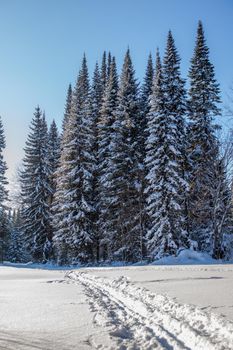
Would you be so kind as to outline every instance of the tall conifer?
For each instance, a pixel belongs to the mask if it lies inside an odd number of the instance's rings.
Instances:
[[[118,80],[115,57],[112,58],[109,80],[103,97],[103,101],[100,112],[100,119],[98,125],[98,164],[99,186],[99,218],[98,225],[100,236],[101,259],[107,259],[109,253],[109,249],[111,241],[111,234],[113,229],[112,224],[113,211],[111,199],[111,184],[110,179],[112,175],[112,163],[113,153],[112,144],[114,140],[114,131],[113,127],[115,119],[114,115],[115,113],[117,102],[118,84]]]
[[[189,179],[190,183],[189,210],[190,221],[194,239],[198,240],[200,249],[210,249],[211,244],[211,227],[213,218],[214,186],[215,188],[214,174],[216,173],[215,168],[218,163],[218,142],[215,133],[215,126],[213,120],[214,117],[220,115],[220,111],[218,105],[220,101],[219,92],[219,86],[215,79],[214,68],[209,59],[209,50],[206,44],[202,23],[200,21],[198,25],[196,44],[191,62],[191,66],[189,72],[190,84],[188,105],[190,122],[188,132],[188,149],[191,168]]]
[[[23,160],[23,169],[21,173],[21,183],[23,203],[24,208],[22,214],[23,224],[23,228],[28,249],[34,261],[46,262],[50,258],[51,248],[51,231],[49,207],[49,199],[52,192],[49,181],[50,174],[48,160],[47,144],[48,136],[46,133],[47,128],[45,118],[42,114],[40,108],[37,107],[34,114],[30,128],[30,132],[27,139],[25,149],[25,156]]]
[[[62,131],[64,131],[65,127],[66,122],[67,123],[69,115],[70,115],[71,109],[72,93],[72,86],[70,83],[67,91],[67,93],[66,102],[65,111],[62,124]]]
[[[111,188],[111,206],[112,210],[111,227],[114,232],[111,241],[111,250],[114,257],[121,260],[134,261],[141,259],[140,224],[139,192],[138,187],[138,178],[139,156],[137,148],[138,135],[137,130],[140,115],[138,97],[138,84],[135,78],[135,74],[131,58],[129,48],[126,53],[122,70],[118,95],[117,107],[115,113],[115,119],[113,127],[114,137],[111,145],[112,159],[112,174],[109,185]]]
[[[65,129],[62,145],[62,150],[60,164],[63,169],[63,175],[59,182],[57,191],[59,193],[61,185],[64,190],[62,195],[63,197],[60,203],[61,207],[59,210],[61,220],[55,232],[54,240],[59,262],[88,262],[93,260],[93,213],[94,211],[92,198],[93,192],[93,167],[94,161],[92,152],[93,148],[93,128],[91,111],[89,82],[87,65],[85,56],[84,56],[81,68],[73,94],[71,111],[67,127]],[[57,224],[56,218],[54,223]]]
[[[149,256],[152,258],[159,258],[165,255],[176,254],[179,248],[190,246],[185,228],[184,206],[184,194],[187,190],[187,185],[183,177],[182,166],[184,122],[185,104],[185,97],[184,82],[180,76],[180,59],[177,52],[171,32],[169,32],[163,66],[162,68],[159,56],[157,53],[157,65],[153,85],[153,91],[151,97],[151,107],[148,116],[148,123],[147,154],[146,161],[148,172],[147,178],[148,182],[148,186],[146,190],[147,196],[147,207],[148,215],[151,220],[150,227],[147,234],[148,243],[147,244]]]

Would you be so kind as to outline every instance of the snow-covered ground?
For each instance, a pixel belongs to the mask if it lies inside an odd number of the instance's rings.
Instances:
[[[101,277],[106,277],[115,278],[123,276],[128,277],[133,284],[141,286],[155,293],[166,294],[172,298],[176,298],[178,302],[197,305],[203,310],[211,311],[233,322],[233,265],[176,265],[174,266],[147,266],[101,269],[90,269],[88,272]]]
[[[195,265],[145,266],[79,269],[71,271],[34,269],[0,266],[0,350],[16,350],[39,349],[43,350],[90,349],[150,350],[155,349],[193,349],[197,350],[226,349],[233,349],[233,265]]]
[[[106,330],[102,327],[96,327],[93,322],[93,315],[91,314],[82,285],[72,283],[64,278],[65,271],[47,271],[43,270],[0,267],[0,350],[7,350],[77,350],[95,349],[95,340],[99,343],[103,341],[104,346],[108,349],[108,335],[105,336]]]

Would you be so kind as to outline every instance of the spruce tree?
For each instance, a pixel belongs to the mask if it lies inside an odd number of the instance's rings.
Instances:
[[[146,70],[144,79],[143,84],[141,88],[141,94],[140,99],[141,105],[141,109],[144,115],[146,115],[149,111],[149,102],[150,96],[152,92],[152,88],[154,71],[153,62],[151,53],[150,53],[148,58]]]
[[[70,226],[71,222],[70,215],[70,203],[72,199],[68,198],[67,194],[72,184],[70,179],[69,174],[75,164],[75,156],[68,146],[73,140],[73,131],[74,126],[72,122],[70,115],[64,124],[61,142],[61,152],[58,169],[55,174],[56,188],[53,198],[52,207],[52,216],[53,238],[54,251],[56,262],[61,265],[73,263],[71,262],[74,257],[74,249],[71,250],[73,232],[70,231]]]
[[[137,149],[139,152],[139,163],[138,180],[138,184],[140,203],[140,211],[141,233],[141,255],[143,256],[146,254],[145,239],[146,226],[148,221],[146,210],[146,198],[145,194],[146,180],[146,172],[145,163],[146,151],[147,125],[147,115],[149,111],[150,107],[150,100],[152,92],[152,88],[154,71],[152,57],[151,53],[149,55],[145,75],[143,83],[141,88],[140,101],[140,108],[141,114],[137,130],[138,134]]]
[[[55,191],[55,181],[54,176],[55,178],[55,173],[57,170],[59,164],[60,152],[60,138],[57,126],[55,121],[53,120],[50,126],[48,134],[48,162],[50,174],[50,183],[53,194]],[[52,203],[52,199],[51,197],[51,201]]]
[[[140,116],[138,96],[138,84],[135,78],[135,74],[131,58],[129,48],[126,53],[122,70],[118,95],[117,107],[114,115],[115,119],[113,127],[114,136],[110,146],[111,152],[112,174],[109,183],[111,199],[110,203],[112,216],[110,221],[112,235],[111,240],[111,255],[115,259],[130,261],[136,261],[141,259],[141,242],[140,211],[139,200],[138,177],[139,158],[138,154],[137,145],[138,138],[137,128]]]
[[[146,149],[146,156],[145,161],[146,165],[147,181],[145,190],[146,198],[146,211],[150,222],[147,233],[147,249],[150,255],[155,255],[154,253],[159,245],[156,224],[158,219],[156,214],[159,203],[158,199],[155,194],[155,189],[158,184],[157,174],[159,158],[160,154],[157,153],[159,144],[162,140],[161,135],[159,135],[160,129],[164,128],[165,122],[164,115],[164,94],[163,77],[161,61],[158,49],[156,55],[156,66],[152,84],[152,91],[150,97],[149,111],[147,114],[147,126],[146,130],[147,134],[145,151]]]
[[[95,214],[93,217],[93,247],[96,261],[99,261],[99,241],[100,239],[99,234],[100,234],[98,226],[98,219],[99,215],[100,205],[99,200],[100,202],[99,186],[98,182],[99,178],[98,171],[99,166],[98,165],[99,160],[98,157],[98,125],[100,117],[100,111],[102,103],[102,86],[100,73],[98,63],[96,64],[93,76],[91,91],[91,108],[92,120],[91,120],[93,131],[93,147],[92,151],[94,163],[93,161],[93,203],[95,210]]]
[[[171,32],[169,30],[167,44],[167,48],[164,60],[163,70],[164,78],[165,107],[167,115],[170,115],[171,138],[174,136],[173,142],[176,147],[176,153],[173,148],[173,157],[170,153],[171,158],[177,162],[177,165],[174,164],[174,171],[176,167],[177,175],[177,185],[173,184],[175,189],[176,185],[177,187],[177,193],[174,197],[174,202],[177,201],[181,209],[177,209],[177,215],[180,215],[179,219],[175,222],[177,230],[180,225],[180,232],[178,235],[178,247],[189,247],[191,243],[189,237],[187,229],[187,223],[186,200],[189,189],[186,171],[188,161],[187,158],[187,136],[185,119],[187,111],[187,106],[185,86],[185,81],[181,78],[180,69],[180,60]],[[173,125],[173,118],[176,122],[176,126]],[[174,132],[176,128],[176,136]]]
[[[213,190],[213,199],[214,197],[213,206],[212,232],[211,247],[211,251],[213,258],[217,259],[221,259],[225,257],[229,248],[225,246],[224,237],[224,233],[228,232],[232,225],[232,195],[230,189],[230,185],[229,176],[227,176],[227,168],[226,164],[227,160],[227,151],[222,157],[219,157],[219,161],[215,163],[215,171],[213,179],[214,186]]]
[[[93,260],[93,219],[94,211],[92,199],[93,191],[93,173],[94,169],[93,165],[94,161],[92,152],[93,148],[93,126],[91,110],[89,80],[86,58],[84,55],[82,65],[72,97],[72,105],[69,120],[63,136],[60,166],[63,170],[62,175],[57,185],[57,191],[58,195],[62,186],[63,189],[61,201],[57,205],[62,207],[57,209],[61,220],[58,224],[56,216],[54,222],[54,227],[55,231],[54,240],[58,256],[58,260],[60,263],[64,262],[75,263],[79,262],[86,263]],[[56,193],[55,195],[55,204],[56,202]]]
[[[67,259],[67,246],[64,239],[61,237],[65,237],[65,227],[61,223],[63,219],[63,213],[62,211],[65,204],[65,200],[66,186],[65,182],[68,169],[66,165],[66,153],[62,148],[70,141],[69,136],[69,126],[71,110],[72,96],[72,88],[70,83],[67,93],[66,101],[63,120],[61,137],[60,138],[60,147],[59,158],[56,171],[55,170],[54,177],[55,191],[52,198],[51,213],[53,231],[57,238],[53,238],[54,246],[54,257],[59,264],[63,264],[68,263]]]
[[[51,219],[51,223],[52,221],[53,212],[52,207],[53,200],[56,189],[56,180],[57,170],[59,165],[60,153],[60,142],[60,138],[57,126],[54,120],[53,120],[50,126],[48,134],[48,158],[49,178],[49,182],[51,190],[50,193],[50,197],[48,200],[50,215]],[[50,241],[52,241],[53,231],[51,228],[51,233],[49,237]],[[54,258],[54,254],[53,253],[53,257],[50,258]]]
[[[67,91],[66,103],[65,110],[65,111],[62,124],[62,132],[64,131],[66,123],[67,123],[71,110],[72,93],[72,87],[70,83]]]
[[[112,159],[114,155],[111,146],[114,140],[114,131],[113,127],[115,119],[114,115],[116,110],[117,103],[118,83],[118,78],[115,57],[112,57],[110,73],[108,83],[103,98],[102,105],[100,111],[100,117],[98,125],[98,173],[99,183],[98,181],[99,189],[99,217],[98,224],[100,244],[100,258],[104,260],[109,257],[109,249],[112,237],[112,228],[111,222],[113,215],[113,209],[111,205],[111,184],[110,180],[112,173]]]
[[[140,150],[140,154],[141,158],[140,162],[143,169],[143,165],[145,157],[145,145],[146,137],[147,123],[147,119],[146,117],[149,111],[150,107],[150,98],[152,91],[153,78],[154,70],[153,66],[152,55],[150,54],[148,58],[148,60],[145,75],[143,84],[141,88],[140,100],[140,104],[141,116],[139,121],[138,130],[138,147]],[[141,174],[141,179],[143,179],[144,175],[144,173]]]
[[[111,52],[109,52],[108,55],[107,71],[107,82],[109,80],[111,68],[112,58]]]
[[[156,67],[156,71],[153,82],[150,110],[148,114],[148,135],[146,145],[146,149],[147,153],[146,157],[147,175],[147,186],[146,190],[147,198],[147,212],[151,222],[147,234],[147,244],[148,254],[151,259],[160,258],[165,255],[176,254],[180,247],[188,247],[189,243],[186,231],[184,225],[185,221],[183,205],[184,205],[184,194],[187,190],[187,185],[183,177],[182,166],[184,122],[185,104],[185,97],[184,82],[180,76],[180,59],[177,52],[171,32],[169,31],[163,67],[162,68],[159,56],[157,52]]]
[[[102,93],[103,96],[104,92],[107,82],[107,59],[106,52],[105,50],[102,57],[101,70],[100,74],[101,76]]]
[[[14,209],[13,212],[11,223],[10,241],[8,254],[10,262],[17,262],[15,263],[23,262],[25,261],[25,257],[24,244],[21,229],[22,223],[20,209]]]
[[[8,259],[9,255],[8,255],[10,240],[11,225],[7,211],[4,209],[0,208],[0,263],[4,262],[3,261]]]
[[[190,186],[189,205],[189,214],[193,236],[199,243],[199,248],[205,250],[211,250],[211,235],[213,215],[214,192],[215,183],[214,176],[218,162],[218,142],[215,133],[216,127],[213,121],[214,117],[220,115],[220,111],[218,105],[220,101],[219,92],[219,86],[215,79],[214,68],[209,59],[209,50],[206,44],[202,23],[200,21],[198,26],[196,43],[189,72],[190,84],[188,105],[190,122],[188,132],[188,150],[191,167],[189,177]]]
[[[64,212],[66,208],[68,201],[66,194],[69,187],[69,183],[68,174],[70,167],[71,156],[68,154],[66,146],[71,142],[72,138],[70,131],[71,126],[70,113],[68,118],[66,118],[67,106],[68,102],[67,101],[65,108],[64,120],[60,147],[61,147],[59,161],[57,169],[54,175],[55,187],[55,192],[52,198],[51,214],[53,231],[53,240],[54,252],[55,258],[58,264],[66,264],[70,263],[69,258],[68,243],[69,228],[64,221]]]
[[[21,172],[21,187],[23,203],[24,208],[22,214],[24,235],[27,247],[32,257],[33,261],[44,262],[50,258],[51,250],[51,231],[49,207],[49,199],[51,195],[51,189],[49,181],[50,171],[49,173],[48,154],[47,150],[48,146],[48,136],[46,133],[47,128],[44,116],[43,117],[39,107],[37,107],[34,114],[30,128],[30,132],[27,139],[25,149],[25,156],[23,160],[23,169]]]

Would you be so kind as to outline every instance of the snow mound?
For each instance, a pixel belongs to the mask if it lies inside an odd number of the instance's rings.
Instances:
[[[167,256],[153,262],[152,265],[185,265],[206,264],[217,264],[222,263],[222,261],[213,259],[208,253],[206,253],[195,251],[191,249],[184,249],[180,251],[180,253],[176,256]]]

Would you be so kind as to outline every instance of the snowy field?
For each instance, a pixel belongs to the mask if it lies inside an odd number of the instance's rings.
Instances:
[[[220,349],[233,349],[233,265],[220,265],[190,265],[150,266],[78,269],[73,271],[34,269],[0,265],[0,350],[24,350],[33,349],[37,350],[106,349],[134,350],[171,349],[193,349],[197,350]]]

